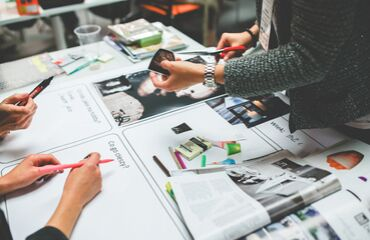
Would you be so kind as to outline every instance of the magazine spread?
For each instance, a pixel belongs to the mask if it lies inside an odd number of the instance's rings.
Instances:
[[[369,212],[356,196],[345,189],[294,213],[249,235],[242,239],[249,240],[326,240],[330,239],[341,240],[361,240],[370,239],[370,224],[369,222],[370,216]]]
[[[193,170],[174,177],[170,181],[177,203],[188,227],[195,239],[236,239],[260,228],[271,222],[275,222],[296,211],[302,209],[312,203],[341,189],[340,183],[334,175],[327,171],[302,163],[285,151],[271,157],[251,162],[247,162],[226,167],[222,170],[217,169],[198,170],[196,175]],[[209,173],[212,171],[220,172]]]
[[[333,194],[313,204],[286,217],[279,221],[269,225],[262,229],[247,236],[246,240],[284,239],[285,240],[324,240],[328,239],[345,240],[357,240],[370,239],[370,193],[369,189],[370,185],[368,181],[369,176],[370,158],[370,149],[368,144],[353,140],[335,147],[329,149],[323,153],[310,156],[302,160],[310,165],[324,169],[331,172],[336,175],[341,183],[343,190]]]

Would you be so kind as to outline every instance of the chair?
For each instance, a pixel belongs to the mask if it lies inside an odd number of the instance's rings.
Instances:
[[[140,6],[146,10],[166,17],[166,20],[168,24],[173,25],[173,21],[176,16],[196,11],[200,9],[201,9],[201,5],[197,3],[181,0],[140,0],[139,2]]]
[[[131,1],[125,1],[121,2],[113,3],[112,4],[101,6],[90,8],[89,10],[93,13],[101,17],[111,20],[112,24],[114,24],[115,20],[119,19],[121,23],[121,21],[126,21],[126,19],[131,10]]]

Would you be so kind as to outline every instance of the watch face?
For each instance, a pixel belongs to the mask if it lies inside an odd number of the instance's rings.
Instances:
[[[217,84],[213,81],[215,80],[211,81],[213,80],[209,81],[211,80],[206,80],[204,83],[205,86],[209,88],[217,88]]]

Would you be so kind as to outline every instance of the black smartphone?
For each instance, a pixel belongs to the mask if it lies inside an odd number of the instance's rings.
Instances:
[[[175,56],[173,52],[165,49],[159,49],[155,54],[150,63],[148,69],[155,72],[165,75],[169,75],[170,74],[168,70],[165,69],[160,66],[161,62],[165,60],[174,61],[175,61]]]

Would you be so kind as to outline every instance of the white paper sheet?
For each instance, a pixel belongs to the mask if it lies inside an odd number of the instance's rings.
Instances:
[[[117,135],[111,134],[75,146],[62,149],[52,153],[63,163],[70,163],[77,162],[90,152],[98,150],[103,158],[113,158],[115,162],[100,165],[103,177],[103,190],[95,199],[86,206],[75,228],[71,239],[107,239],[111,240],[128,239],[190,239],[178,219],[169,212],[159,199],[156,192],[148,182],[145,175],[129,155],[120,139]],[[56,207],[63,189],[64,181],[68,174],[68,170],[63,173],[59,174],[50,181],[39,187],[16,193],[7,196],[4,209],[8,216],[9,223],[14,239],[22,239],[45,225]],[[2,169],[2,175],[10,170],[13,166]]]
[[[23,157],[29,154],[36,153],[57,147],[93,137],[111,130],[112,126],[104,114],[102,109],[98,106],[94,97],[86,85],[80,85],[61,87],[56,90],[48,89],[35,100],[37,102],[38,108],[31,125],[27,130],[17,131],[13,132],[2,141],[0,145],[0,163],[8,163]]]

